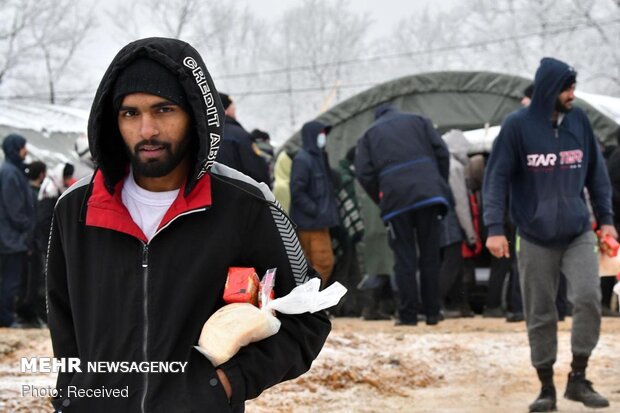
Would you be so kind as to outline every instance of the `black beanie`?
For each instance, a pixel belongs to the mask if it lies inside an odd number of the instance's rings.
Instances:
[[[219,92],[219,96],[223,106],[224,110],[225,110],[232,104],[232,100],[229,95],[221,92]]]
[[[121,72],[116,81],[112,93],[114,109],[117,112],[122,102],[123,97],[128,94],[141,92],[156,95],[169,100],[174,103],[188,110],[188,104],[185,92],[174,73],[155,61],[144,57],[137,59],[131,63]]]

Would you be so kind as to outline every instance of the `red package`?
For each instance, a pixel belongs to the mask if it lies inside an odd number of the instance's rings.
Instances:
[[[601,238],[601,231],[599,230],[595,232],[599,240],[599,245],[601,252],[612,258],[617,256],[618,252],[620,248],[620,243],[610,235],[606,235]]]
[[[255,269],[251,267],[230,267],[228,271],[228,275],[223,296],[224,301],[228,304],[233,303],[249,303],[258,306],[259,279]]]
[[[609,235],[604,235],[606,236],[602,237],[601,242],[605,247],[604,249],[608,256],[613,257],[614,257],[618,254],[618,250],[620,247],[620,245],[616,239]]]

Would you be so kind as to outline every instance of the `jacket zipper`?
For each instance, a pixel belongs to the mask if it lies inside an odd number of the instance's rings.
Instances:
[[[148,361],[148,332],[149,328],[148,317],[148,252],[149,246],[147,243],[143,243],[142,256],[143,282],[143,315],[144,319],[143,338],[143,352],[144,362]],[[148,373],[144,373],[143,380],[144,385],[143,388],[141,404],[141,412],[146,413],[145,406],[148,389]]]
[[[148,243],[142,242],[142,263],[143,285],[143,316],[144,320],[143,337],[143,341],[142,345],[144,362],[148,361],[148,333],[149,329],[148,306],[148,261],[149,243],[153,240],[156,235],[166,228],[179,217],[193,213],[206,211],[209,207],[205,207],[185,212],[176,216],[163,227],[156,232]],[[145,408],[148,391],[148,373],[144,373],[143,378],[143,388],[141,402],[141,412],[146,413],[146,408]]]

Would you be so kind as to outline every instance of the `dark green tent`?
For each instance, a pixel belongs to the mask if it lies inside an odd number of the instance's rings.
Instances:
[[[353,96],[320,115],[317,119],[333,126],[328,139],[327,149],[332,167],[354,145],[365,130],[374,121],[374,107],[385,102],[391,102],[402,111],[420,113],[432,119],[439,133],[443,134],[451,129],[471,130],[483,128],[486,124],[498,126],[507,114],[519,108],[523,90],[533,81],[517,76],[487,72],[437,72],[408,76],[384,83]],[[369,274],[392,273],[392,256],[387,245],[386,233],[377,208],[358,187],[366,225],[365,244],[366,269]],[[618,124],[578,97],[575,103],[586,111],[593,125],[596,135],[602,143],[616,143]],[[302,144],[298,132],[285,142],[281,150],[294,154]]]

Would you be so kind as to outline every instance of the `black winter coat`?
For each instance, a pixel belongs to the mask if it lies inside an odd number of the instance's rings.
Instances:
[[[258,182],[264,182],[269,186],[271,182],[268,165],[260,155],[254,151],[251,136],[241,125],[238,121],[230,117],[225,116],[224,135],[217,157],[217,162],[226,165],[243,173],[249,176]]]
[[[399,112],[390,106],[382,106],[376,110],[376,120],[366,131],[357,144],[355,167],[357,179],[368,194],[379,206],[383,220],[387,221],[396,216],[405,212],[433,205],[442,206],[441,213],[445,215],[450,197],[450,191],[447,183],[449,172],[449,153],[445,144],[434,129],[430,120],[419,115]]]
[[[325,129],[325,125],[313,120],[302,127],[302,147],[295,156],[292,164],[290,188],[291,192],[291,203],[290,212],[291,218],[299,229],[315,229],[330,228],[339,224],[339,217],[335,191],[331,176],[331,171],[328,165],[325,152],[317,147],[317,137],[321,131]]]
[[[25,139],[19,135],[11,134],[4,139],[2,145],[5,155],[5,161],[0,167],[0,254],[11,254],[25,252],[29,250],[36,218],[35,211],[35,202],[31,194],[31,189],[24,171],[23,164],[19,156],[19,149],[25,145]]]
[[[89,361],[164,362],[188,362],[184,373],[124,373],[60,372],[57,384],[59,395],[52,403],[61,412],[243,412],[245,400],[257,397],[264,389],[304,373],[318,354],[330,330],[330,323],[324,312],[291,316],[278,314],[282,326],[276,335],[244,347],[227,362],[218,367],[224,371],[232,386],[232,399],[229,404],[212,362],[195,349],[205,320],[224,305],[222,297],[229,266],[254,267],[261,276],[268,268],[277,267],[275,294],[281,297],[316,274],[307,264],[291,224],[277,207],[275,199],[267,187],[225,166],[213,162],[222,130],[219,120],[223,112],[217,93],[201,58],[191,46],[178,40],[154,38],[135,41],[119,52],[106,73],[97,93],[89,122],[90,147],[100,168],[91,183],[87,177],[75,184],[61,196],[55,209],[48,252],[47,269],[48,319],[55,358],[78,357],[84,370]],[[196,163],[152,239],[148,241],[123,204],[121,194],[128,158],[112,128],[114,120],[109,97],[119,70],[139,56],[148,56],[176,72],[189,100],[197,132]],[[128,389],[128,397],[83,397],[69,390]]]

